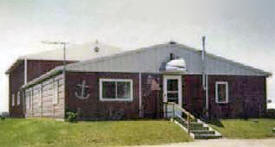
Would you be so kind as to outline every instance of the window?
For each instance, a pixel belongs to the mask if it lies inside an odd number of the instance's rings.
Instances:
[[[228,103],[228,82],[218,81],[220,82],[216,82],[215,88],[216,94],[216,103]]]
[[[17,92],[17,105],[20,105],[20,92]]]
[[[126,79],[100,79],[100,100],[105,101],[132,101],[133,97],[133,89],[132,80]]]
[[[15,96],[16,95],[12,94],[12,106],[16,105],[15,104]]]
[[[58,104],[58,103],[59,91],[58,93],[59,89],[59,86],[58,81],[54,81],[53,84],[53,104]]]
[[[178,104],[179,93],[178,84],[178,79],[167,79],[167,101],[170,102],[176,102],[174,103]]]

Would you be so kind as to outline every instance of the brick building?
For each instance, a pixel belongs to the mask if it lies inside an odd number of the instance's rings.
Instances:
[[[23,108],[19,107],[22,111],[18,111],[17,108],[10,104],[10,113],[15,116],[38,117],[51,117],[63,119],[67,110],[79,113],[79,119],[88,120],[111,119],[154,118],[162,117],[162,102],[174,102],[186,109],[196,116],[203,117],[207,112],[210,117],[224,118],[253,117],[258,117],[262,115],[266,112],[266,80],[271,74],[267,72],[220,57],[197,50],[184,45],[173,42],[166,43],[129,51],[120,51],[116,54],[105,54],[101,56],[95,56],[87,60],[68,60],[75,63],[67,64],[65,74],[60,62],[46,62],[38,61],[32,64],[37,64],[41,66],[45,64],[37,74],[32,73],[33,71],[27,71],[27,76],[33,77],[24,82],[24,60],[21,62],[12,70],[10,70],[10,99],[16,96],[17,88],[24,94],[24,101],[20,102]],[[33,63],[28,60],[28,64]],[[30,75],[35,74],[35,78]],[[14,76],[17,80],[12,80]],[[33,70],[38,68],[32,67]]]
[[[20,57],[10,67],[6,72],[9,77],[9,112],[12,117],[25,117],[25,106],[24,91],[21,89],[23,85],[35,79],[49,71],[54,68],[58,66],[63,65],[63,49],[57,49],[34,54],[28,55]],[[75,44],[67,46],[66,55],[67,63],[72,63],[86,60],[98,57],[101,57],[109,54],[113,54],[117,53],[121,51],[121,49],[103,44],[96,42],[95,43]]]

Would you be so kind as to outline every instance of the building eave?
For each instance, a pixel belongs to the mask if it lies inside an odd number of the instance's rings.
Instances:
[[[24,59],[19,58],[7,69],[9,70],[6,70],[5,74],[7,74],[7,75],[11,73],[18,65],[24,61]]]
[[[62,61],[64,60],[52,59],[42,59],[28,58],[19,57],[8,69],[9,70],[6,70],[5,74],[7,74],[7,75],[11,73],[19,64],[25,60],[32,61]],[[80,62],[77,60],[66,60],[66,62],[73,62],[71,63]]]
[[[263,75],[264,76],[268,77],[272,76],[272,73],[270,72],[265,71],[261,69],[248,65],[235,61],[228,59],[224,57],[218,56],[210,53],[206,53],[207,56],[213,58],[218,59],[223,61],[234,65],[235,66],[240,66],[242,68],[253,71],[257,73],[259,73]]]
[[[32,86],[37,84],[38,83],[42,82],[47,79],[51,78],[51,77],[59,74],[63,72],[63,68],[62,67],[64,66],[59,66],[42,75],[37,78],[36,78],[32,80],[26,84],[25,84],[20,88],[25,89]]]

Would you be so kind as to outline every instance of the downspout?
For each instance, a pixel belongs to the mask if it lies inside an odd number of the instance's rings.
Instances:
[[[209,115],[209,100],[208,85],[208,76],[206,70],[206,62],[205,53],[206,55],[205,46],[205,41],[206,37],[204,35],[202,38],[202,71],[203,89],[205,92],[205,113],[208,119]]]
[[[64,95],[63,93],[64,97],[64,103],[63,101],[64,105],[64,109],[63,107],[64,113],[64,117],[66,120],[66,106],[67,108],[66,103],[66,95],[67,97],[66,92],[67,88],[66,87],[66,44],[68,43],[63,42],[63,76],[64,80],[63,78],[64,84],[64,91],[63,89],[64,93],[63,91]]]
[[[28,69],[27,64],[27,58],[24,58],[24,85],[26,85],[28,80],[27,79],[27,73]],[[25,90],[23,90],[22,92],[23,94],[22,99],[23,113],[25,117],[26,114],[26,107],[25,94]]]
[[[24,61],[24,83],[26,86],[27,82],[27,68],[28,70],[27,65],[27,58],[25,58]]]
[[[139,117],[142,118],[143,116],[142,100],[142,77],[140,71],[139,74]]]

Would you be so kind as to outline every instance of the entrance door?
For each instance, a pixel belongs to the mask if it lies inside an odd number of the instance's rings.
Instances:
[[[164,102],[173,102],[177,104],[181,107],[182,107],[182,80],[181,75],[177,75],[173,76],[169,75],[164,75],[163,82],[163,88]],[[171,106],[170,108],[167,108],[167,112],[168,111],[171,113],[167,113],[167,117],[170,117],[172,114]]]

